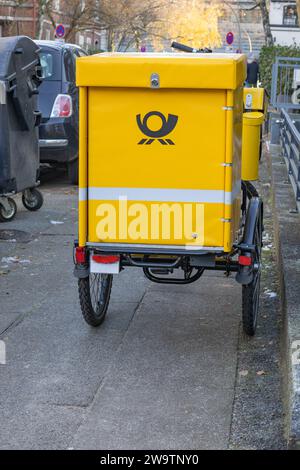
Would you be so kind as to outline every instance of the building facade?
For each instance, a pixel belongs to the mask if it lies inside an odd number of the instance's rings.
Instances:
[[[23,1],[17,0],[0,0],[0,36],[25,35],[34,38],[49,40],[55,39],[55,25],[62,23],[65,27],[67,33],[69,32],[67,40],[78,44],[87,50],[100,50],[105,44],[105,34],[86,28],[81,28],[78,32],[76,27],[69,31],[74,18],[68,11],[72,2],[69,0],[53,0],[51,4],[51,18],[44,14],[39,10],[39,0],[33,0]],[[82,0],[83,8],[85,2]]]
[[[38,8],[41,2],[37,0],[0,0],[0,36],[25,35],[35,38],[48,40],[55,39],[55,25],[60,23],[64,24],[67,33],[69,32],[67,40],[78,44],[87,50],[105,50],[107,43],[107,35],[105,31],[101,32],[84,27],[80,28],[74,28],[74,21],[73,12],[70,12],[72,0],[51,0],[51,19]],[[265,41],[260,9],[253,7],[253,0],[229,0],[222,3],[222,14],[218,23],[222,44],[221,50],[241,51],[247,53],[251,51],[258,53]],[[296,44],[300,46],[300,31],[295,0],[270,0],[270,22],[275,44],[290,45]],[[226,43],[226,35],[229,31],[234,34],[234,42],[229,47]],[[86,0],[82,0],[82,8],[86,6]]]
[[[223,14],[219,20],[219,30],[223,44],[222,49],[235,51],[240,50],[245,53],[252,51],[258,54],[261,48],[265,44],[265,39],[262,21],[260,9],[258,8],[253,9],[253,0],[231,0],[223,3]],[[234,35],[234,41],[232,45],[228,46],[226,43],[226,36],[228,32],[232,32]]]
[[[296,1],[292,0],[288,1],[280,0],[271,0],[270,5],[270,23],[271,29],[275,44],[291,46],[294,45],[300,46],[300,35],[299,18],[298,20]]]
[[[0,0],[0,36],[23,35],[34,37],[36,32],[35,30],[36,24],[35,18],[36,14],[35,8],[36,8],[36,0],[22,2],[10,0]]]

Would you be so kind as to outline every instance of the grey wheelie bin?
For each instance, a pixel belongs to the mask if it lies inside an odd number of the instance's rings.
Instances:
[[[9,221],[16,215],[16,203],[10,196],[22,191],[22,201],[25,207],[31,211],[39,210],[43,203],[42,194],[35,188],[38,184],[39,168],[38,127],[41,115],[38,110],[37,103],[38,87],[41,81],[41,72],[39,58],[39,47],[29,38],[24,36],[0,38],[0,221]]]

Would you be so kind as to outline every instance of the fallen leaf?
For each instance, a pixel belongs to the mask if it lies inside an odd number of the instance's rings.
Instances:
[[[241,370],[239,373],[240,376],[244,376],[243,377],[248,375],[248,370]]]
[[[50,223],[54,225],[58,225],[63,224],[65,223],[63,221],[59,221],[51,220]]]
[[[266,372],[264,370],[260,370],[255,373],[259,376],[266,375]]]

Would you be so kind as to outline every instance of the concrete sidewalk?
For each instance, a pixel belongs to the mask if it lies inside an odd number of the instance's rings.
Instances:
[[[278,315],[278,298],[269,294],[276,292],[276,266],[270,250],[264,252],[266,264],[263,277],[259,326],[256,338],[245,338],[241,331],[241,289],[234,279],[211,273],[191,286],[161,286],[152,284],[143,277],[140,270],[128,269],[114,279],[111,302],[105,323],[98,329],[89,328],[81,318],[76,283],[72,273],[72,244],[76,231],[77,207],[76,190],[61,180],[44,184],[45,205],[40,212],[30,214],[21,207],[15,222],[0,227],[0,339],[6,343],[7,363],[0,366],[0,449],[6,449],[129,448],[188,449],[283,448],[283,417],[280,390],[280,319]],[[272,219],[269,213],[267,226],[271,238]]]
[[[286,414],[286,436],[290,448],[300,449],[300,286],[299,282],[300,268],[300,217],[296,210],[295,197],[289,180],[285,163],[281,153],[280,146],[271,145],[268,157],[270,170],[272,177],[273,200],[277,255],[280,267],[281,305],[284,316],[284,333],[283,352],[285,367],[284,391]]]

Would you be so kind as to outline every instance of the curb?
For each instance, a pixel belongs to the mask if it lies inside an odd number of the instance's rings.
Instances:
[[[270,145],[270,150],[267,154],[268,164],[271,174],[273,199],[275,239],[276,249],[279,266],[281,308],[283,316],[283,368],[284,375],[283,392],[286,421],[285,426],[288,449],[300,449],[300,215],[295,210],[296,206],[295,197],[290,184],[285,163],[279,145]]]

